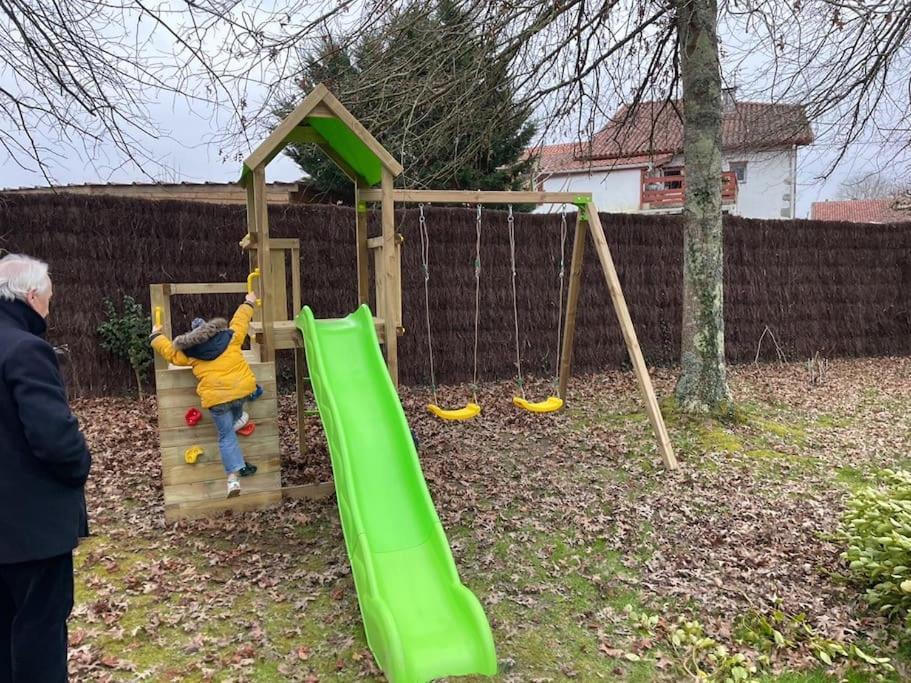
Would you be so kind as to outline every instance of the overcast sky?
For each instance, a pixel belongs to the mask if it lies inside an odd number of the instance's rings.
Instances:
[[[220,158],[217,138],[220,131],[210,112],[191,109],[185,102],[177,101],[166,104],[162,103],[152,108],[152,114],[162,125],[166,135],[147,143],[147,147],[168,171],[149,170],[153,176],[163,181],[210,182],[236,181],[240,174],[240,162]],[[829,144],[803,148],[799,151],[798,180],[798,217],[808,217],[811,202],[834,198],[842,181],[847,177],[876,170],[888,150],[878,145],[859,144],[827,182],[817,178],[828,170],[835,150]],[[149,182],[140,169],[129,166],[119,168],[121,159],[115,154],[101,155],[93,160],[84,161],[76,150],[66,150],[63,157],[53,164],[54,178],[60,184],[73,184],[103,182]],[[0,187],[42,186],[47,184],[40,173],[26,171],[7,159],[0,167]],[[292,181],[301,178],[301,172],[294,162],[283,155],[274,160],[268,170],[268,180],[273,181]]]

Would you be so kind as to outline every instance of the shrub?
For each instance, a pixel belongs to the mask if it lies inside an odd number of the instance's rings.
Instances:
[[[856,581],[867,588],[866,597],[870,605],[884,614],[904,618],[911,629],[909,614],[911,607],[911,472],[885,470],[883,485],[864,489],[853,495],[841,520],[840,534],[848,547],[842,556],[849,564],[850,572]]]
[[[123,313],[119,313],[113,303],[107,299],[103,302],[107,320],[96,329],[101,338],[102,348],[127,361],[134,373],[140,400],[143,399],[142,382],[154,359],[148,338],[151,327],[151,319],[144,311],[142,305],[130,296],[124,296],[122,305]]]

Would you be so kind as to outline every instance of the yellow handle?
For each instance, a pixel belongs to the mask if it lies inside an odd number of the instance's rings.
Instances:
[[[253,280],[260,277],[261,273],[260,268],[257,267],[254,271],[249,274],[247,280],[247,288],[249,294],[254,292],[253,284]],[[258,306],[262,306],[262,300],[257,297],[256,304]]]
[[[156,327],[162,327],[162,307],[156,306],[154,309],[155,323]]]

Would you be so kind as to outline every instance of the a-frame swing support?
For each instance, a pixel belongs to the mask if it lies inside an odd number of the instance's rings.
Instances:
[[[630,315],[599,215],[590,195],[564,192],[391,190],[386,186],[383,190],[365,189],[357,193],[360,202],[381,202],[386,210],[383,214],[384,236],[394,231],[393,226],[386,227],[387,213],[393,214],[387,207],[395,202],[422,203],[509,204],[574,204],[579,208],[570,269],[570,278],[560,363],[559,397],[565,401],[568,382],[570,378],[576,319],[587,234],[590,232],[645,406],[664,465],[673,471],[678,465]],[[390,370],[397,367],[397,361],[390,359]]]

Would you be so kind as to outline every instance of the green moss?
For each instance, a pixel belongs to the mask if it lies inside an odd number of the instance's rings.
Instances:
[[[743,425],[748,423],[751,418],[751,414],[747,408],[737,403],[730,403],[721,410],[715,412],[712,416],[719,421],[728,425]]]
[[[842,428],[851,426],[854,422],[853,418],[841,416],[838,417],[829,415],[823,415],[817,418],[816,423],[819,426],[825,428]]]
[[[723,452],[732,453],[742,451],[743,445],[734,434],[729,431],[718,426],[708,426],[702,428],[700,436],[700,441],[705,450],[712,452]]]
[[[755,425],[768,432],[782,439],[790,441],[796,444],[804,444],[806,437],[806,432],[805,428],[795,425],[787,425],[776,421],[754,418],[752,421]]]
[[[679,405],[675,395],[670,395],[660,401],[659,406],[663,417],[667,425],[676,425],[680,423],[681,415]]]

